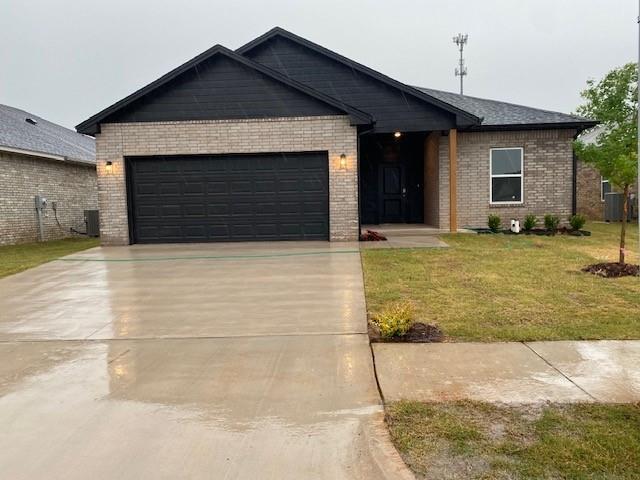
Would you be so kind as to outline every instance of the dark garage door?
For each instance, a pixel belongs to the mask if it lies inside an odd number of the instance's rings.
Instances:
[[[314,153],[302,153],[242,155],[186,156],[163,156],[127,158],[131,238],[133,243],[154,243],[267,240],[327,240],[329,223],[328,202],[328,157],[326,152]]]

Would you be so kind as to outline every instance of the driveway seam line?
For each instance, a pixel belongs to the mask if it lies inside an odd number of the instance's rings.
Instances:
[[[163,261],[192,260],[203,260],[207,259],[214,260],[226,260],[272,258],[303,256],[325,255],[338,254],[347,254],[360,253],[360,250],[336,250],[334,251],[302,252],[288,253],[278,253],[258,255],[229,255],[209,256],[205,255],[197,256],[167,257],[152,257],[130,258],[112,258],[110,259],[104,258],[62,257],[52,261],[75,262],[94,262],[115,263],[138,262]]]
[[[382,402],[383,410],[386,403],[385,398],[381,387],[377,371],[376,359],[373,345],[369,340],[369,346],[371,351],[373,367],[373,371],[376,385],[378,392]]]
[[[361,332],[331,332],[327,333],[303,333],[281,334],[267,334],[245,335],[223,336],[195,336],[173,337],[138,337],[116,338],[75,338],[71,339],[67,338],[29,339],[0,340],[0,344],[31,343],[66,342],[75,342],[79,343],[86,342],[129,341],[153,341],[176,340],[214,340],[254,338],[287,337],[326,336],[344,336],[367,335],[367,333]]]
[[[541,359],[549,366],[570,382],[572,384],[581,391],[594,401],[599,402],[597,398],[579,385],[572,379],[540,354],[532,347],[531,347],[528,342],[520,342],[531,351],[538,357]]]

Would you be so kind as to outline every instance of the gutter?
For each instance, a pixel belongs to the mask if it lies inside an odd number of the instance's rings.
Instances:
[[[0,152],[14,153],[23,155],[39,157],[57,161],[67,163],[77,164],[87,166],[91,166],[96,167],[96,163],[87,160],[75,159],[64,156],[49,153],[6,146],[0,145]]]

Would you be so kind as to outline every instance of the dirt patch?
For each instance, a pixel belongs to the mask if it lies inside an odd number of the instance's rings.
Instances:
[[[366,230],[365,232],[360,235],[360,241],[386,241],[387,239],[385,236],[377,232],[370,230]]]
[[[622,264],[615,262],[592,264],[582,269],[583,272],[591,273],[606,278],[615,278],[627,276],[636,276],[640,275],[640,266],[632,264]]]
[[[370,341],[374,343],[427,343],[442,342],[444,339],[444,335],[440,328],[434,325],[427,324],[420,322],[415,322],[405,335],[395,337],[387,338],[381,336],[379,330],[369,322],[368,330]]]

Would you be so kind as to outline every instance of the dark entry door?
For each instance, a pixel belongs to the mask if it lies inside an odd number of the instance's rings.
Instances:
[[[406,198],[407,194],[405,168],[404,164],[395,164],[391,165],[381,164],[379,167],[379,186],[380,204],[379,208],[380,216],[380,223],[403,223],[407,221],[406,216]]]
[[[131,239],[133,243],[153,243],[276,240],[327,240],[329,235],[328,182],[328,158],[326,152],[296,153],[138,157],[127,158]]]

